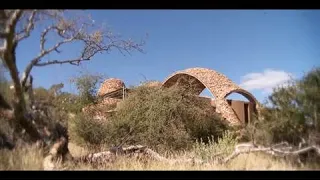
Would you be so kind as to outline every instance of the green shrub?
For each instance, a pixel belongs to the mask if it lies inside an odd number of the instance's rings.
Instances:
[[[171,150],[178,150],[187,149],[192,147],[192,143],[201,138],[207,142],[208,138],[212,136],[221,137],[227,126],[224,122],[214,111],[213,107],[206,102],[201,100],[195,96],[188,93],[182,88],[175,87],[163,89],[156,87],[140,86],[131,90],[127,98],[120,103],[115,114],[102,123],[91,119],[93,117],[84,116],[75,120],[74,123],[75,132],[79,139],[81,139],[91,144],[95,144],[104,143],[109,146],[114,146],[122,143],[127,145],[138,144],[146,145],[158,151]]]
[[[185,91],[181,88],[175,87],[164,89],[157,87],[151,87],[141,86],[132,90],[126,99],[120,103],[114,116],[108,119],[102,131],[97,130],[93,132],[103,132],[105,137],[100,140],[111,145],[117,145],[123,143],[128,145],[133,144],[140,144],[147,145],[159,151],[166,150],[178,150],[190,148],[193,142],[200,138],[205,139],[211,136],[221,136],[223,132],[227,127],[218,115],[214,113],[213,109],[208,103],[201,100]],[[92,135],[90,137],[96,137]]]
[[[320,111],[320,68],[315,68],[306,74],[301,80],[291,80],[287,86],[275,88],[272,94],[268,98],[269,107],[267,107],[261,112],[261,116],[255,123],[250,125],[247,131],[252,134],[256,142],[267,144],[275,143],[283,141],[287,141],[297,145],[301,140],[303,138],[310,141],[311,134],[318,134],[320,129],[319,123]]]
[[[105,143],[106,135],[108,134],[108,130],[106,124],[92,119],[92,117],[86,115],[81,113],[78,113],[76,117],[69,122],[70,135],[72,140],[76,143],[78,144],[85,145],[96,145],[103,144]]]
[[[214,137],[208,137],[207,143],[205,143],[201,138],[199,142],[198,139],[193,145],[192,152],[194,152],[195,157],[198,157],[206,161],[208,161],[212,160],[216,156],[221,154],[221,156],[226,156],[230,154],[234,151],[234,148],[237,143],[236,137],[234,132],[232,131],[225,131],[222,136],[215,139]]]

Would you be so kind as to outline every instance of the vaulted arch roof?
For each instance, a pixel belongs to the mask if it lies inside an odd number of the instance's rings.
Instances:
[[[243,89],[233,82],[228,78],[224,75],[216,71],[210,69],[204,68],[191,68],[180,71],[178,71],[169,76],[163,83],[163,87],[170,87],[178,83],[178,84],[183,85],[187,85],[189,90],[198,96],[206,87],[214,97],[217,104],[217,111],[221,113],[226,119],[232,123],[238,123],[238,119],[232,109],[227,103],[226,98],[229,94],[234,93],[238,93],[244,96],[252,103],[256,105],[259,104],[255,97],[249,92]]]

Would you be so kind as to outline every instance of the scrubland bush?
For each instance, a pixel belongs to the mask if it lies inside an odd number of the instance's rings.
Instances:
[[[106,123],[102,123],[98,121],[93,120],[92,117],[85,114],[79,113],[71,120],[70,119],[69,126],[70,136],[72,140],[76,143],[80,145],[95,145],[104,144],[105,140],[108,135],[108,131]]]
[[[252,133],[255,141],[264,144],[270,144],[285,141],[297,145],[304,139],[311,144],[320,144],[319,133],[320,127],[319,123],[320,111],[320,68],[316,68],[309,72],[300,80],[292,80],[285,86],[275,88],[271,95],[268,98],[268,106],[262,110],[261,115],[255,122],[248,127],[248,132]]]
[[[147,145],[152,148],[159,151],[168,150],[178,150],[191,148],[194,141],[202,139],[207,142],[208,138],[212,136],[220,137],[227,126],[221,118],[214,111],[211,105],[199,99],[195,96],[185,91],[183,88],[175,87],[164,89],[157,87],[153,87],[139,86],[131,91],[128,97],[120,103],[117,108],[117,112],[103,124],[86,117],[75,120],[75,127],[77,134],[88,142],[93,143],[106,143],[110,145],[118,145],[122,143],[127,144],[140,144]]]
[[[205,144],[201,138],[200,141],[196,141],[193,145],[192,152],[194,153],[195,157],[198,157],[204,160],[211,160],[216,157],[214,156],[221,155],[222,157],[232,153],[237,142],[236,137],[234,132],[230,131],[225,131],[221,137],[216,138],[212,137],[208,137],[208,142],[206,143]]]

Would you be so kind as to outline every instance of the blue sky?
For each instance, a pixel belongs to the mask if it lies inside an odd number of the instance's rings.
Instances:
[[[81,69],[93,73],[102,73],[110,77],[120,78],[128,85],[136,85],[144,80],[144,76],[149,80],[157,80],[162,81],[175,71],[193,67],[202,67],[212,69],[224,74],[232,80],[252,93],[261,101],[269,94],[272,87],[285,81],[291,76],[298,78],[313,67],[320,65],[320,10],[314,10],[276,10],[160,10],[91,10],[87,12],[91,14],[96,23],[105,23],[117,33],[121,33],[125,37],[131,37],[139,41],[146,33],[150,34],[144,47],[146,54],[136,52],[129,56],[123,56],[116,52],[109,54],[96,55],[91,62],[86,62],[79,67],[66,64],[35,68],[32,73],[35,78],[35,86],[49,87],[53,84],[63,82],[65,86],[64,90],[74,92],[75,88],[69,84],[69,79],[77,75]],[[19,68],[21,72],[28,61],[39,52],[39,42],[37,37],[41,31],[39,29],[34,32],[32,37],[21,44],[17,52]],[[62,58],[76,55],[77,51],[73,49],[60,49],[64,51],[57,57]],[[210,95],[206,91],[204,95]],[[229,96],[235,98],[239,96]]]

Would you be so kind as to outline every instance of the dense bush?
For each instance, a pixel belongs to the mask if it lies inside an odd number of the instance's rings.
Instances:
[[[252,133],[256,141],[267,144],[283,141],[287,141],[294,144],[297,144],[302,141],[302,138],[312,143],[317,143],[309,141],[317,141],[314,136],[319,133],[320,128],[319,124],[320,108],[320,68],[316,68],[309,72],[300,80],[293,80],[286,86],[276,88],[268,98],[268,102],[269,106],[264,109],[261,113],[261,118],[249,127],[249,132]]]
[[[89,146],[96,145],[105,144],[105,140],[108,133],[107,125],[98,121],[93,120],[92,117],[87,115],[83,113],[78,113],[69,123],[69,128],[71,140],[77,144],[82,145],[91,145]]]
[[[227,127],[220,118],[214,111],[213,107],[206,102],[201,100],[185,91],[181,88],[175,87],[167,89],[163,89],[156,87],[151,87],[141,86],[132,90],[127,98],[118,105],[117,112],[103,125],[87,118],[81,118],[77,120],[76,127],[79,136],[91,143],[99,143],[99,140],[110,145],[118,145],[122,143],[127,144],[140,144],[147,145],[155,149],[160,151],[165,149],[176,150],[186,149],[191,147],[193,142],[202,138],[206,142],[210,136],[221,136],[223,132]]]

